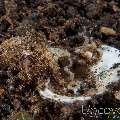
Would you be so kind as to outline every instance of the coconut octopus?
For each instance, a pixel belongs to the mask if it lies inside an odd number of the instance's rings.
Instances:
[[[26,32],[26,36],[13,37],[7,40],[0,45],[0,69],[8,69],[9,78],[12,79],[17,76],[21,81],[22,84],[28,83],[33,80],[35,80],[37,85],[36,89],[39,91],[40,96],[46,99],[51,99],[56,101],[63,102],[71,103],[75,101],[82,101],[91,99],[92,96],[99,94],[105,91],[107,85],[111,82],[119,80],[118,72],[120,69],[119,65],[120,63],[120,51],[112,47],[105,45],[101,43],[91,41],[86,43],[81,46],[76,48],[71,52],[68,50],[61,47],[53,47],[44,45],[43,41],[45,37],[41,34],[37,34],[33,32]]]

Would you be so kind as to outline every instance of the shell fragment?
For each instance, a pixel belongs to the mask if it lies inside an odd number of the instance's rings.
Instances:
[[[97,90],[96,91],[96,95],[101,93],[105,92],[107,88],[105,87],[110,84],[108,83],[114,82],[119,80],[120,78],[118,74],[118,72],[120,69],[120,51],[117,49],[116,48],[105,45],[103,45],[97,50],[100,51],[102,53],[102,57],[101,58],[95,65],[91,66],[91,70],[94,74],[96,81],[96,86]],[[68,103],[72,103],[76,101],[84,101],[89,100],[93,97],[91,96],[77,96],[71,97],[69,96],[59,95],[55,93],[46,85],[46,88],[43,90],[39,90],[40,95],[45,99],[49,99],[54,100],[59,102]],[[115,64],[118,64],[118,66],[114,67]]]

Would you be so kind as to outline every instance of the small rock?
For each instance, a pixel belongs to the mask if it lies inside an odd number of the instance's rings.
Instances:
[[[4,93],[4,89],[2,88],[0,88],[0,96]]]
[[[90,96],[94,96],[96,93],[97,92],[93,89],[89,89],[91,90],[87,91],[85,95]]]
[[[17,120],[32,120],[31,116],[29,116],[31,115],[26,112],[21,112],[17,114],[16,119]]]
[[[91,59],[93,55],[92,52],[88,51],[87,52],[86,50],[85,55],[88,59]]]
[[[119,100],[120,100],[120,89],[119,91],[115,93],[115,98]]]
[[[112,7],[114,12],[118,12],[117,11],[119,12],[120,10],[118,6],[114,5]]]
[[[66,106],[61,108],[61,112],[66,113],[71,113],[71,111],[72,111],[70,107]]]
[[[113,35],[113,36],[117,34],[116,31],[111,28],[107,27],[101,27],[100,32],[106,35]]]

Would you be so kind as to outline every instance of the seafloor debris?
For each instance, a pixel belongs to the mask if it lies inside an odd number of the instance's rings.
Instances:
[[[120,90],[115,93],[115,98],[119,100],[120,100]]]

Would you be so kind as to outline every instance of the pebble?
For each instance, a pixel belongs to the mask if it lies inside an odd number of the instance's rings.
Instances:
[[[71,111],[72,111],[70,107],[66,106],[65,106],[61,108],[61,112],[66,113],[71,113]]]
[[[91,59],[93,55],[92,52],[87,51],[86,50],[85,55],[88,59]]]
[[[112,35],[113,36],[117,34],[116,31],[111,28],[107,27],[101,27],[100,30],[100,32],[106,35]]]
[[[2,88],[0,88],[0,96],[4,93],[4,89]]]
[[[114,5],[112,7],[114,12],[119,12],[120,10],[118,6]]]
[[[119,91],[115,93],[115,98],[119,100],[120,100],[120,89]]]

